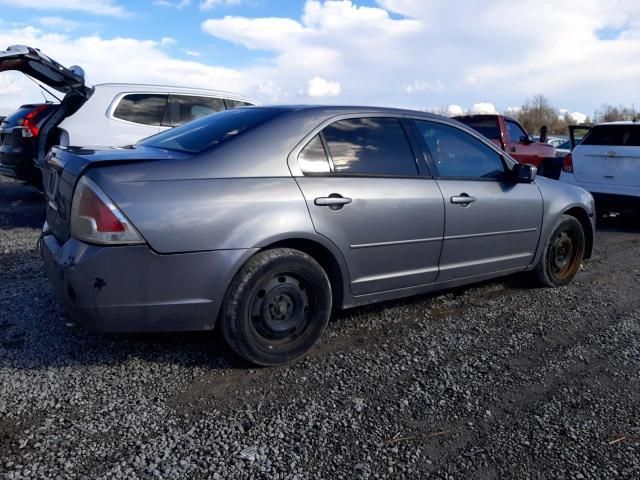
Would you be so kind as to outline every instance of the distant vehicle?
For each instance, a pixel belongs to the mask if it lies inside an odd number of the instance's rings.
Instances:
[[[571,152],[571,140],[567,139],[567,140],[556,141],[554,146],[556,154],[556,157],[560,157],[563,158]]]
[[[41,186],[41,172],[34,164],[34,159],[37,155],[40,132],[49,116],[58,108],[57,104],[47,103],[23,105],[17,110],[5,118],[0,123],[0,174],[23,180],[38,186]]]
[[[580,186],[590,192],[595,197],[598,210],[640,210],[640,124],[631,121],[596,124],[590,128],[582,140],[565,159],[560,180]]]
[[[555,148],[557,148],[561,145],[568,141],[568,139],[567,138],[553,137],[549,137],[546,143],[551,146]],[[539,137],[534,137],[537,142]]]
[[[11,70],[19,71],[66,95],[59,104],[40,125],[36,144],[33,158],[37,167],[42,167],[47,152],[52,145],[75,145],[82,146],[95,145],[116,146],[129,145],[141,139],[209,114],[242,106],[253,105],[253,102],[237,94],[213,90],[153,85],[121,84],[102,84],[90,87],[85,84],[84,73],[80,67],[66,68],[35,49],[25,46],[12,46],[0,54],[0,72]]]
[[[520,163],[532,165],[538,168],[540,174],[547,177],[557,179],[560,173],[561,163],[557,161],[555,151],[553,147],[544,143],[534,142],[519,122],[513,118],[507,116],[494,114],[483,114],[479,115],[473,115],[457,116],[453,118],[476,130],[488,138],[496,145]]]
[[[217,325],[233,350],[250,362],[274,366],[300,357],[320,338],[333,308],[346,308],[443,289],[518,272],[531,271],[541,285],[554,287],[568,284],[592,250],[594,234],[594,200],[585,190],[536,176],[536,167],[518,163],[480,134],[456,121],[422,112],[366,107],[281,106],[241,108],[208,116],[153,136],[129,148],[109,149],[54,147],[47,163],[47,221],[41,243],[48,276],[57,297],[72,319],[90,328],[109,331],[210,330]]]

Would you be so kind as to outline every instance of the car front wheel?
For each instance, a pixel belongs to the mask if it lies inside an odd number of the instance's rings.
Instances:
[[[317,342],[329,321],[332,303],[331,285],[325,271],[312,257],[300,251],[287,248],[279,248],[259,252],[246,263],[234,278],[226,295],[220,327],[225,340],[237,354],[252,363],[264,366],[272,366],[287,363],[303,355]]]
[[[585,235],[581,223],[574,217],[567,215],[562,215],[556,224],[544,247],[543,253],[535,270],[539,281],[545,287],[560,287],[570,283],[579,270],[583,259],[585,248]]]

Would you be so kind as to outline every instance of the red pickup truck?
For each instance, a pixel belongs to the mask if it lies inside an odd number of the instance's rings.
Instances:
[[[555,150],[552,146],[542,143],[534,142],[522,126],[514,119],[503,115],[489,114],[478,114],[452,117],[455,119],[474,129],[489,139],[512,157],[519,162],[536,166],[540,174],[555,179],[559,178],[562,162],[556,159]]]

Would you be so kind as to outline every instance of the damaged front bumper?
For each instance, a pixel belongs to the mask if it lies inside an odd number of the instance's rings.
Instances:
[[[144,332],[208,330],[213,328],[227,287],[237,270],[254,251],[250,249],[229,250],[163,255],[158,255],[145,245],[115,246],[90,245],[71,238],[62,244],[45,230],[40,240],[40,246],[47,274],[56,296],[65,311],[73,321],[88,329],[109,332]]]

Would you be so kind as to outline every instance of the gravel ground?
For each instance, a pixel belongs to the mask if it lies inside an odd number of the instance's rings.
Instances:
[[[598,230],[595,254],[571,286],[559,290],[529,289],[525,279],[517,276],[432,296],[424,296],[341,313],[332,321],[321,343],[304,360],[282,368],[254,369],[234,357],[212,333],[169,335],[104,335],[66,327],[50,291],[34,247],[43,219],[42,198],[14,181],[2,180],[0,184],[0,478],[228,479],[232,478],[317,479],[398,478],[639,479],[640,471],[640,226],[629,221],[609,220]]]

